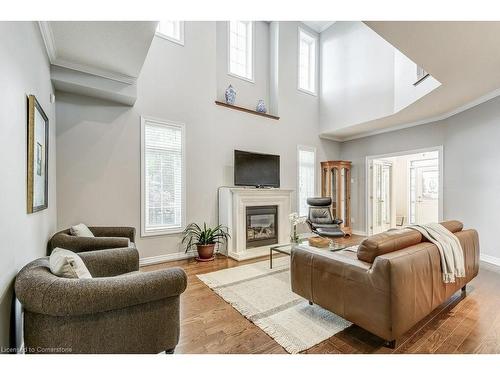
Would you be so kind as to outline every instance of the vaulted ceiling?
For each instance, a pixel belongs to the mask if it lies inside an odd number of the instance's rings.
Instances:
[[[402,21],[372,21],[364,23],[416,63],[421,66],[441,83],[439,87],[409,106],[392,115],[330,132],[328,135],[340,139],[349,139],[390,130],[395,128],[415,125],[445,118],[492,98],[500,94],[500,50],[499,46],[500,22],[488,22]]]

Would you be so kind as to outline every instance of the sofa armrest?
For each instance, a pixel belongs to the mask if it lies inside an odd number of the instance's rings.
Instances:
[[[58,247],[80,253],[80,252],[100,250],[105,249],[129,247],[129,239],[124,237],[80,237],[66,234],[62,234],[57,234],[50,240],[50,251]]]
[[[135,235],[136,231],[134,227],[112,227],[97,226],[93,227],[89,227],[94,236],[99,237],[124,237],[129,239],[130,241],[135,243]]]
[[[136,272],[119,276],[87,279],[74,279],[54,277],[52,282],[44,285],[44,288],[33,288],[23,287],[22,283],[16,284],[16,293],[24,308],[32,312],[54,316],[71,316],[100,313],[124,308],[178,296],[187,288],[187,278],[185,273],[180,267],[147,272]]]
[[[79,254],[93,277],[109,277],[140,270],[139,269],[139,254],[137,249],[128,247],[126,248],[107,249],[105,250],[84,252]]]
[[[464,253],[466,276],[462,278],[456,278],[455,283],[444,283],[442,277],[441,260],[439,252],[436,246],[429,242],[424,242],[396,251],[377,256],[373,264],[372,273],[379,273],[383,268],[389,273],[391,289],[391,302],[392,330],[393,338],[398,338],[437,307],[447,300],[463,286],[477,275],[479,267],[479,239],[476,230],[466,230],[455,233],[461,244]]]

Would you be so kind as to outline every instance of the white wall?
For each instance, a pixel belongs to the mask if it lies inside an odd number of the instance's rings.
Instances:
[[[238,149],[277,154],[281,154],[281,187],[296,189],[296,155],[297,143],[316,147],[318,160],[335,159],[339,156],[339,144],[318,138],[318,97],[297,91],[297,22],[279,22],[279,106],[281,119],[276,121],[214,105],[217,90],[216,67],[216,22],[185,22],[185,47],[158,38],[154,40],[138,81],[138,98],[134,107],[128,108],[90,98],[66,94],[58,94],[57,106],[58,126],[57,138],[58,150],[57,160],[58,176],[58,228],[64,228],[81,221],[93,225],[131,225],[140,228],[140,114],[186,123],[187,151],[187,221],[206,222],[214,225],[217,221],[217,187],[232,184],[233,149]],[[141,257],[157,256],[182,251],[179,247],[180,235],[171,235],[136,239]]]
[[[411,60],[398,50],[394,48],[394,57],[395,61],[394,66],[394,73],[395,77],[394,82],[394,112],[397,112],[411,104],[441,85],[440,82],[431,76],[428,77],[416,85],[413,84],[416,82],[416,75],[417,65]]]
[[[478,229],[479,233],[482,253],[495,257],[500,261],[500,250],[496,236],[497,228],[495,215],[500,211],[499,191],[500,187],[500,175],[497,171],[500,158],[500,149],[497,144],[500,137],[500,98],[496,98],[445,120],[433,123],[341,143],[341,159],[353,160],[353,176],[355,180],[352,189],[352,214],[355,219],[354,229],[365,232],[365,156],[376,155],[443,145],[444,151],[443,161],[444,177],[443,187],[444,219],[455,219],[463,221],[466,227]]]
[[[269,112],[270,104],[270,26],[268,22],[260,21],[254,22],[254,81],[253,83],[228,74],[229,70],[228,61],[228,21],[218,21],[216,24],[216,52],[217,90],[217,99],[225,102],[225,90],[231,84],[237,92],[236,99],[236,105],[252,109],[255,109],[259,99],[263,99]]]
[[[0,347],[7,347],[9,343],[9,326],[14,278],[19,270],[30,261],[45,255],[47,241],[56,229],[56,176],[55,107],[49,101],[52,90],[49,73],[49,66],[42,40],[36,22],[0,22],[0,33],[2,40],[0,44],[0,63],[1,81],[0,100],[2,107],[0,114],[0,174],[1,178],[0,203],[0,236],[2,240],[0,251]],[[34,93],[49,119],[49,188],[48,209],[32,214],[26,214],[27,116],[27,95]]]
[[[392,114],[394,109],[394,47],[387,42],[362,22],[356,21],[338,21],[320,34],[321,87],[320,92],[320,123],[321,133],[386,116]]]

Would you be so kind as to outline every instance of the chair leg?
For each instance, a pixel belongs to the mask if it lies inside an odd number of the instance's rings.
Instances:
[[[309,305],[311,305],[312,307],[313,303],[312,301],[311,301],[309,301]]]
[[[174,354],[175,348],[171,349],[165,350],[165,354]]]
[[[386,341],[384,344],[384,346],[391,349],[395,349],[396,347],[396,340],[391,340],[393,341]]]
[[[466,293],[466,289],[467,285],[464,285],[461,289],[462,293]]]

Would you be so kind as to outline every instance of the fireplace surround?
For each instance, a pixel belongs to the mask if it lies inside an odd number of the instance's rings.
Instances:
[[[225,247],[219,249],[219,251],[236,260],[243,260],[268,255],[271,239],[267,238],[267,243],[256,243],[252,241],[247,242],[248,231],[247,230],[247,209],[262,207],[273,207],[276,211],[276,215],[274,227],[275,237],[271,241],[275,244],[284,244],[289,243],[290,231],[289,216],[291,209],[291,195],[294,191],[290,189],[282,189],[268,188],[264,189],[237,187],[221,187],[219,190],[219,223],[228,227],[230,238]],[[255,233],[260,233],[259,237],[271,234],[270,227],[263,231],[255,227],[256,231],[251,230],[255,238]],[[260,225],[260,220],[266,220],[265,216],[261,217],[255,223]],[[268,223],[264,223],[263,228],[268,227]]]

